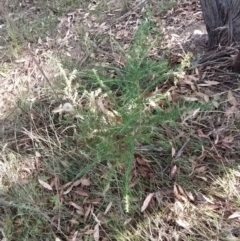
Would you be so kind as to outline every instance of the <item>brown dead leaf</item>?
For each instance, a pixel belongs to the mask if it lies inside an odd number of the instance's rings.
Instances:
[[[213,100],[212,103],[215,108],[219,108],[220,104],[216,101]]]
[[[189,200],[194,201],[195,199],[192,193],[188,191],[185,191],[186,194]]]
[[[72,184],[67,190],[62,193],[65,195],[71,192],[73,188]]]
[[[70,223],[74,225],[79,224],[79,221],[73,218],[69,220]]]
[[[99,231],[99,223],[97,223],[94,228],[94,234],[93,232],[94,241],[99,241],[100,236]]]
[[[239,220],[240,216],[240,211],[236,211],[227,218],[229,219],[234,219],[238,218]]]
[[[86,191],[82,189],[76,189],[78,190],[74,191],[75,193],[81,195],[79,196],[83,196],[88,197],[89,195],[90,194]]]
[[[94,233],[94,230],[90,229],[84,232],[85,235],[90,235]]]
[[[179,217],[176,221],[176,222],[179,226],[188,230],[189,230],[190,226],[190,225],[187,221],[180,218]]]
[[[86,221],[88,217],[91,212],[92,210],[93,212],[93,205],[90,204],[87,209],[84,215],[84,220]]]
[[[84,216],[86,214],[82,212],[83,211],[77,210],[76,209],[76,213],[80,215],[80,216]]]
[[[77,241],[78,231],[76,231],[71,238],[71,240],[69,241]]]
[[[99,108],[102,112],[103,113],[104,113],[107,117],[110,111],[105,107],[103,98],[98,98],[96,102]]]
[[[97,215],[97,217],[95,217],[95,221],[96,219],[99,224],[104,224],[108,223],[108,219],[105,217],[103,213],[99,212]]]
[[[104,214],[105,215],[108,213],[111,208],[113,203],[111,201],[106,208]]]
[[[194,170],[198,165],[197,161],[194,160],[194,157],[192,161],[191,159],[191,165],[193,172]]]
[[[175,196],[177,200],[187,202],[188,200],[188,199],[182,187],[175,183],[174,186],[173,190],[174,196]]]
[[[218,210],[222,209],[222,206],[218,204],[211,204],[207,203],[209,204],[205,204],[205,208],[206,207],[211,210]]]
[[[144,212],[148,206],[153,197],[154,197],[155,193],[151,193],[149,194],[148,194],[143,203],[142,207],[141,208],[141,212]]]
[[[77,187],[78,186],[82,183],[82,179],[80,179],[76,181],[72,184],[73,187]]]
[[[208,71],[204,71],[202,74],[201,72],[201,78],[203,81],[206,77],[208,73]],[[197,75],[200,76],[199,70]],[[202,72],[202,70],[200,71]]]
[[[237,105],[237,101],[235,97],[233,95],[232,91],[228,91],[228,97],[227,95],[228,101],[232,106],[236,106]]]
[[[200,78],[193,76],[195,75],[189,75],[188,77],[189,79],[195,81],[193,82],[197,82],[199,79]]]
[[[183,119],[183,123],[186,123],[187,120],[191,120],[196,118],[198,115],[200,111],[200,108],[197,109],[188,111],[185,115],[185,118]]]
[[[171,179],[175,178],[175,177],[178,172],[178,168],[175,164],[171,169],[170,173],[170,177]]]
[[[90,186],[91,184],[90,180],[87,178],[81,178],[81,184],[84,186]]]
[[[184,196],[186,195],[185,191],[180,185],[176,184],[177,187],[179,191],[179,195],[180,194]]]
[[[204,181],[207,182],[208,180],[206,177],[197,175],[195,177]]]
[[[170,143],[171,147],[171,154],[173,158],[176,154],[176,150],[173,146],[172,143]]]
[[[68,187],[73,183],[71,182],[69,182],[65,184],[60,188],[63,189],[64,189]]]
[[[58,188],[59,190],[59,179],[56,175],[52,181],[51,180],[50,186],[53,187],[55,186],[57,190]]]
[[[227,144],[229,144],[233,142],[234,141],[234,137],[231,135],[227,136],[221,141]]]
[[[184,78],[183,83],[190,86],[192,90],[195,90],[196,88],[194,84],[191,80],[187,79],[185,79]]]
[[[77,204],[71,201],[70,200],[69,205],[71,205],[72,206],[81,212],[81,215],[84,215],[84,208],[83,208]]]
[[[107,238],[102,238],[101,241],[109,241],[109,239]]]
[[[174,212],[177,213],[182,213],[184,210],[185,209],[183,204],[181,204],[183,203],[177,200],[175,200],[174,205]]]
[[[158,191],[156,192],[155,193],[155,197],[157,201],[159,207],[161,207],[163,204],[163,200],[164,196],[162,192],[163,191]]]
[[[201,173],[205,173],[207,169],[207,166],[206,165],[202,165],[202,166],[195,167],[194,169],[194,173],[201,174]]]
[[[43,187],[48,190],[52,191],[53,190],[51,186],[47,183],[43,181],[40,179],[38,179],[38,181],[42,187]]]
[[[96,205],[100,203],[101,203],[102,199],[103,198],[96,198],[92,199],[86,199],[82,202],[85,204],[91,204]]]
[[[187,101],[192,102],[198,101],[198,98],[197,98],[193,96],[184,96],[183,99]]]
[[[145,177],[149,176],[149,174],[151,170],[148,168],[144,166],[140,166],[138,169],[138,172],[140,176]]]
[[[231,106],[229,109],[228,107],[225,113],[226,116],[229,117],[234,116],[238,118],[240,118],[240,113],[239,109],[235,106]]]
[[[168,100],[169,101],[173,102],[177,102],[181,99],[181,95],[175,90],[171,91],[173,92],[168,92],[167,96]],[[165,104],[166,106],[166,103]]]
[[[199,86],[205,87],[218,85],[220,83],[216,81],[205,81],[205,84],[199,84]]]
[[[61,187],[61,194],[64,194],[65,195],[69,193],[72,189],[72,187],[69,188],[69,187],[72,183],[73,182],[69,182],[65,184]],[[64,191],[67,187],[68,189],[65,191]]]
[[[203,194],[200,192],[195,192],[196,196],[196,200],[199,202],[204,203],[216,204],[215,203]]]
[[[149,161],[143,157],[139,155],[138,154],[135,158],[136,162],[140,165],[150,167],[151,165],[150,166],[150,161]]]
[[[208,95],[200,92],[196,92],[196,95],[203,99],[206,103],[208,103],[210,98],[209,97]]]
[[[208,135],[204,134],[202,130],[200,129],[198,129],[197,132],[199,137],[204,138],[205,138],[209,139]]]
[[[172,93],[168,92],[166,96],[167,96],[167,100],[170,102],[171,102],[173,101],[173,97]],[[150,105],[155,107],[155,106],[150,104]]]

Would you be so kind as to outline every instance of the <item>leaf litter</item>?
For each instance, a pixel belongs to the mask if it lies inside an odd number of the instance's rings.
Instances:
[[[168,101],[175,103],[182,101],[189,103],[202,101],[219,108],[216,113],[204,112],[197,108],[190,112],[186,112],[182,119],[182,123],[177,123],[177,128],[186,136],[177,138],[171,129],[165,126],[165,135],[173,141],[172,148],[168,153],[171,163],[163,174],[169,173],[171,181],[167,182],[168,187],[161,187],[159,191],[157,186],[145,187],[142,197],[137,197],[140,214],[135,215],[141,220],[144,215],[153,214],[152,210],[157,207],[164,207],[166,216],[164,222],[170,225],[165,232],[176,231],[179,227],[184,229],[181,235],[194,235],[194,223],[196,230],[198,220],[203,231],[208,229],[203,224],[208,213],[201,214],[201,210],[196,210],[199,203],[216,210],[221,206],[214,190],[214,185],[221,189],[220,184],[214,182],[211,191],[207,190],[214,175],[214,170],[209,168],[217,163],[223,163],[226,167],[232,159],[239,157],[236,143],[240,138],[237,129],[232,128],[239,124],[233,117],[239,113],[239,98],[238,93],[234,88],[230,91],[222,81],[227,76],[216,72],[214,76],[207,68],[209,57],[183,78],[178,76],[178,85],[166,83],[155,92],[149,94],[153,96],[168,89]],[[144,8],[140,8],[116,18],[116,22],[113,27],[108,18],[99,23],[93,12],[100,3],[88,5],[86,9],[80,8],[59,18],[58,34],[52,38],[39,38],[36,47],[36,53],[45,70],[50,76],[57,75],[56,71],[51,71],[52,67],[41,52],[46,49],[51,54],[57,52],[59,56],[68,56],[83,63],[88,59],[97,59],[103,62],[114,63],[118,66],[123,67],[125,61],[120,50],[114,50],[110,41],[113,37],[122,43],[124,49],[128,49],[140,23],[139,19],[143,16]],[[94,181],[84,177],[75,181],[65,183],[59,188],[39,179],[39,185],[47,191],[55,192],[59,191],[60,196],[74,211],[72,223],[80,224],[81,228],[69,227],[67,232],[73,235],[70,240],[82,240],[83,235],[91,235],[96,240],[104,239],[102,229],[106,232],[110,229],[100,223],[101,205],[103,214],[107,218],[111,216],[116,204],[112,201],[103,206],[104,198],[93,193]],[[165,36],[162,43],[170,49],[173,56],[171,60],[172,64],[181,62],[183,54],[178,42],[186,40],[191,34],[191,30],[183,36],[179,27],[183,23],[177,18],[180,14],[189,24],[194,13],[196,20],[202,20],[199,14],[199,4],[187,1],[178,8],[167,12],[165,17],[154,16],[153,20],[161,27]],[[150,157],[139,153],[139,147],[136,154],[132,157],[134,161],[131,172],[131,188],[138,188],[139,179],[149,180],[150,185],[160,178]],[[16,70],[22,79],[17,83],[32,89],[34,84],[39,81],[39,73],[36,66],[26,57],[14,62],[17,66]],[[112,122],[119,121],[118,114],[109,108],[104,94],[98,95],[94,94],[92,101],[93,107],[107,116],[106,120],[109,116],[117,118]],[[14,86],[11,80],[15,73],[2,74],[7,93],[13,92],[20,86]],[[81,22],[88,46],[81,45],[75,26]],[[163,101],[156,102],[151,98],[149,106],[155,110],[165,108],[167,104]],[[224,212],[230,212],[226,219],[230,220],[239,218],[239,211],[227,210],[227,205],[223,203]],[[188,169],[183,165],[189,165],[190,186],[180,182],[184,171]],[[203,149],[193,144],[199,140],[208,141]],[[105,39],[100,39],[97,46],[91,40],[100,36],[106,34]],[[157,47],[151,50],[155,59],[159,58]],[[220,99],[213,99],[219,97],[219,91],[215,88],[220,87],[223,93]],[[193,149],[197,156],[192,162],[191,152]],[[230,224],[224,220],[220,220],[226,229]],[[55,112],[64,112],[63,106],[59,106]],[[126,225],[132,222],[132,217],[125,220]],[[85,54],[85,47],[89,47],[91,53]],[[165,156],[159,155],[159,159],[165,159],[167,153],[163,152]],[[235,50],[230,48],[223,51],[231,53]],[[84,218],[85,224],[78,220],[79,216]],[[33,77],[34,81],[29,85],[28,79]],[[220,53],[212,58],[219,59]],[[210,223],[214,229],[216,224]],[[165,228],[161,223],[162,232]],[[223,64],[220,68],[228,67]],[[202,189],[198,184],[204,185]],[[223,214],[220,209],[219,216]],[[127,168],[123,165],[120,169]],[[108,17],[113,13],[107,13]],[[222,170],[216,170],[217,174]],[[6,104],[3,96],[2,101]],[[162,147],[157,148],[162,151]]]

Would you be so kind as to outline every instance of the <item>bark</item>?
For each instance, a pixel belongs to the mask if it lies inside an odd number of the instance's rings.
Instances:
[[[203,16],[208,34],[208,48],[216,48],[219,44],[222,46],[230,45],[234,42],[240,42],[240,0],[200,0],[203,13]]]

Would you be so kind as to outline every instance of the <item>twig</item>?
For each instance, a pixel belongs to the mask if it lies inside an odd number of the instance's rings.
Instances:
[[[173,158],[171,163],[173,164],[177,162],[182,154],[187,145],[190,140],[190,138],[188,138],[185,142],[181,148],[177,153],[174,158]]]

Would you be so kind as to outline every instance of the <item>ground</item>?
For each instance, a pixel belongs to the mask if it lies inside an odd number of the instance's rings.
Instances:
[[[231,71],[237,51],[236,47],[222,47],[209,51],[206,46],[207,36],[199,4],[195,1],[133,1],[129,0],[115,1],[86,1],[75,0],[43,2],[12,0],[0,5],[0,62],[1,93],[0,98],[1,155],[0,160],[0,240],[53,240],[57,241],[106,240],[240,240],[239,212],[240,173],[238,161],[240,156],[239,111],[239,77]]]

